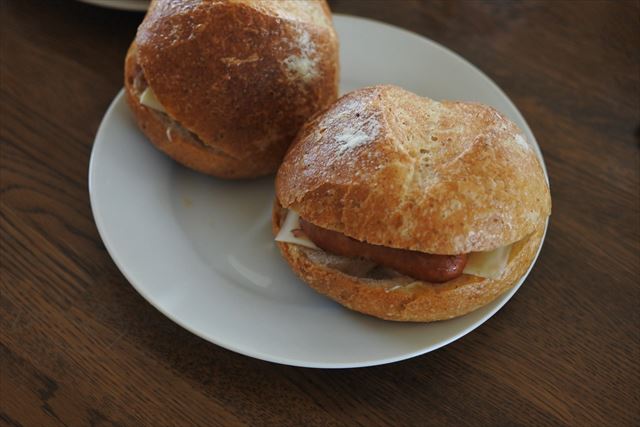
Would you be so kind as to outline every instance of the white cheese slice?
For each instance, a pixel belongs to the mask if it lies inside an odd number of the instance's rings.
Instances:
[[[285,220],[280,230],[275,239],[275,241],[295,244],[318,250],[318,247],[303,233],[300,225],[298,213],[291,210],[288,210]]]
[[[162,112],[167,112],[162,105],[158,100],[153,91],[150,87],[147,87],[141,95],[139,99],[140,103],[148,107]]]
[[[467,264],[463,272],[465,274],[494,279],[500,277],[507,265],[512,245],[507,245],[491,251],[470,253]],[[291,210],[289,210],[282,226],[275,239],[278,242],[290,243],[299,245],[314,249],[319,249],[302,231],[299,221],[299,214]]]
[[[492,279],[499,278],[506,267],[508,263],[510,253],[512,245],[507,245],[491,251],[479,252],[474,252],[469,254],[467,263],[463,272],[465,274],[483,277]]]

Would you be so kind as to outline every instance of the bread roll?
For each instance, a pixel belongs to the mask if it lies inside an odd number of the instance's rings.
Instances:
[[[154,145],[182,164],[201,172],[225,178],[251,178],[274,172],[299,128],[311,115],[335,101],[338,89],[338,44],[327,3],[323,0],[298,1],[236,0],[212,1],[190,0],[155,0],[151,5],[125,60],[125,84],[128,101],[140,127]],[[155,102],[141,104],[141,98],[150,87]]]
[[[285,157],[277,175],[273,227],[278,232],[287,208],[311,223],[367,243],[434,254],[453,255],[491,251],[510,246],[507,265],[498,276],[489,278],[466,274],[442,284],[423,282],[380,268],[358,268],[358,261],[289,243],[278,242],[281,252],[294,271],[313,288],[352,309],[386,319],[408,321],[431,321],[460,316],[487,304],[510,288],[526,273],[540,246],[551,207],[549,188],[540,161],[519,128],[493,108],[475,103],[447,101],[439,102],[418,96],[394,86],[367,87],[347,94],[304,126]]]

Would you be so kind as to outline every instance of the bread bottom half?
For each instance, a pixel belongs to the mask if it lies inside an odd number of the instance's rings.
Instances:
[[[512,247],[507,267],[499,279],[491,279],[468,275],[463,275],[453,280],[443,283],[430,283],[417,280],[383,268],[377,267],[368,261],[343,257],[289,243],[276,242],[284,258],[296,274],[313,289],[350,309],[386,320],[416,322],[429,322],[449,319],[467,314],[489,303],[514,286],[521,277],[525,274],[535,257],[544,235],[545,224],[543,221],[532,234],[517,242]],[[274,234],[278,233],[287,211],[275,201],[272,218],[272,227]]]

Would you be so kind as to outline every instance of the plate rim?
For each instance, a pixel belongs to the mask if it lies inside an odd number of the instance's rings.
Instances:
[[[150,0],[124,0],[126,1],[118,0],[77,0],[77,1],[94,6],[108,9],[117,10],[137,12],[146,12],[150,4]]]
[[[114,250],[100,213],[97,209],[95,182],[96,156],[96,144],[99,138],[105,131],[105,127],[111,124],[110,119],[118,105],[124,101],[124,90],[122,87],[111,102],[104,115],[97,130],[92,147],[89,164],[88,179],[88,185],[91,209],[98,232],[109,255],[122,275],[126,278],[130,285],[152,306],[170,320],[186,330],[204,340],[228,350],[250,357],[278,364],[298,367],[322,369],[341,369],[370,367],[393,363],[409,359],[435,351],[463,337],[482,325],[490,319],[509,301],[525,282],[537,260],[544,244],[548,230],[549,218],[547,218],[541,242],[533,259],[526,272],[519,280],[517,284],[503,295],[504,300],[493,308],[486,316],[449,337],[434,345],[428,346],[412,352],[404,353],[395,356],[355,363],[349,362],[312,362],[273,356],[256,350],[248,350],[226,342],[222,342],[195,329],[158,305],[144,289],[133,281]],[[382,25],[390,29],[402,31],[405,35],[419,39],[423,43],[430,44],[454,56],[471,67],[488,81],[510,105],[524,125],[529,134],[533,136],[534,147],[541,164],[547,183],[549,179],[543,155],[535,137],[523,115],[513,102],[499,86],[479,68],[454,51],[435,41],[405,29],[379,21],[346,14],[334,14],[333,18],[344,19],[354,19],[377,25]]]

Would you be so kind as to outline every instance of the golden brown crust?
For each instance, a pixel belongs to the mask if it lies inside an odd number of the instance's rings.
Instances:
[[[541,221],[532,234],[517,242],[512,247],[509,262],[501,277],[497,279],[487,279],[469,275],[465,275],[445,283],[435,284],[415,280],[405,276],[388,277],[376,279],[366,274],[348,274],[348,260],[342,257],[330,256],[321,251],[287,243],[276,242],[283,256],[296,274],[313,289],[350,309],[387,320],[419,322],[428,322],[453,318],[467,314],[491,302],[514,286],[529,268],[536,255],[544,234],[545,221]],[[272,225],[273,233],[277,234],[286,211],[276,202],[273,210]]]
[[[213,147],[206,146],[194,135],[189,132],[167,115],[139,103],[140,92],[134,86],[137,65],[135,53],[136,49],[134,42],[128,51],[125,63],[125,89],[126,99],[140,128],[150,141],[159,149],[183,165],[200,172],[228,179],[257,177],[273,172],[272,162],[265,162],[263,158],[256,156],[240,159],[232,157]]]
[[[171,156],[188,166],[203,172],[225,177],[252,177],[274,172],[300,126],[313,114],[333,102],[337,96],[338,82],[338,50],[337,39],[325,0],[270,2],[259,0],[230,1],[158,0],[153,2],[138,32],[135,42],[137,49],[130,50],[126,61],[130,65],[132,56],[169,117],[186,130],[180,134],[193,134],[200,143],[192,144],[179,136],[171,143],[155,130],[158,114],[137,103],[129,89],[130,102],[139,121],[154,144]],[[206,150],[213,147],[213,154]]]
[[[374,86],[349,93],[303,126],[282,163],[276,179],[276,193],[283,206],[295,210],[304,218],[317,225],[369,243],[436,254],[456,254],[489,250],[517,241],[537,230],[550,214],[551,203],[548,186],[539,160],[516,125],[492,108],[480,104],[448,101],[438,102],[418,96],[394,86]]]

